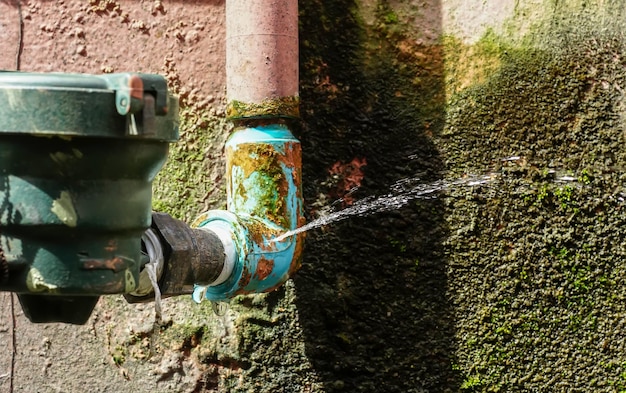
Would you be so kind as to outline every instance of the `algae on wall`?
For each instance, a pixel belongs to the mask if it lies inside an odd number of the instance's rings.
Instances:
[[[452,175],[490,171],[494,173],[493,187],[452,194],[447,210],[452,235],[444,242],[449,256],[450,295],[455,305],[458,368],[462,375],[462,391],[622,391],[626,386],[623,370],[625,341],[618,337],[624,318],[624,262],[623,174],[624,167],[623,88],[626,79],[623,10],[576,7],[570,4],[554,10],[549,20],[541,20],[517,43],[490,33],[474,45],[498,44],[498,66],[485,78],[450,95],[445,129],[436,141]],[[466,51],[462,44],[455,44],[446,51]]]
[[[455,362],[454,331],[451,306],[446,296],[446,262],[440,245],[447,233],[442,200],[429,200],[408,206],[396,212],[365,218],[355,218],[308,234],[302,270],[294,280],[298,295],[296,302],[304,335],[307,355],[324,384],[323,391],[387,392],[455,391],[458,372],[451,367]],[[330,195],[343,196],[349,192],[357,198],[389,192],[389,187],[399,179],[418,176],[424,181],[440,179],[444,168],[440,155],[431,138],[442,130],[445,111],[444,77],[441,46],[427,41],[415,46],[416,37],[403,26],[405,15],[385,2],[333,2],[311,1],[301,5],[301,95],[304,108],[302,130],[305,199],[311,216],[319,215]],[[356,192],[346,188],[344,179],[358,179],[357,169],[365,174]],[[431,28],[440,35],[436,8]],[[322,26],[315,21],[321,14]]]
[[[313,9],[322,11],[325,31],[306,30],[304,49],[303,103],[314,103],[302,127],[308,166],[308,198],[318,198],[336,184],[323,177],[334,161],[349,162],[354,156],[367,160],[362,188],[371,193],[382,192],[399,177],[416,175],[424,179],[494,173],[492,186],[451,192],[437,201],[419,201],[397,213],[355,220],[310,235],[303,271],[294,281],[309,296],[297,299],[310,358],[329,390],[368,391],[382,385],[381,391],[572,391],[618,391],[624,389],[624,342],[619,336],[624,308],[623,267],[623,126],[624,46],[622,5],[614,1],[601,8],[582,3],[544,3],[549,11],[517,33],[526,3],[501,27],[488,30],[470,45],[441,27],[439,40],[418,42],[402,21],[411,19],[386,1],[366,9],[375,17],[364,18],[359,4],[312,4]],[[334,22],[346,33],[333,30],[333,15],[344,15]],[[330,142],[323,151],[317,138]],[[396,140],[395,150],[387,148],[389,140]]]
[[[223,116],[218,116],[214,113],[207,113],[206,108],[191,106],[187,107],[183,98],[180,113],[180,140],[170,147],[167,163],[157,176],[153,185],[154,194],[153,207],[155,211],[165,212],[178,219],[190,222],[205,211],[226,206],[224,202],[225,197],[223,176],[224,170],[223,148],[229,128]]]

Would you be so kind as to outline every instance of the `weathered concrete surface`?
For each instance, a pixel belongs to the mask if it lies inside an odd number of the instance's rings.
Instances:
[[[624,242],[624,167],[625,6],[619,1],[604,1],[601,6],[582,1],[456,1],[330,1],[300,0],[301,125],[307,214],[312,218],[332,208],[333,201],[387,193],[396,180],[419,177],[421,182],[493,172],[493,185],[447,191],[435,199],[413,201],[399,211],[346,221],[309,233],[302,271],[285,287],[271,294],[236,299],[224,316],[214,316],[209,305],[193,306],[187,298],[165,302],[166,325],[154,331],[151,306],[130,306],[117,297],[103,299],[87,326],[29,325],[18,310],[13,325],[8,294],[2,299],[0,341],[8,349],[16,339],[14,391],[77,392],[88,390],[142,392],[333,392],[582,391],[615,392],[626,389]],[[223,64],[223,2],[95,1],[25,1],[23,69],[92,72],[127,69],[165,73],[183,98],[183,141],[173,150],[170,162],[155,186],[155,207],[187,220],[206,208],[222,208],[221,151],[228,127],[222,119],[224,79],[221,66],[207,70],[205,64]],[[14,68],[17,39],[15,1],[0,1],[1,67]],[[11,351],[0,356],[0,387],[8,391]],[[84,33],[72,33],[77,22]]]

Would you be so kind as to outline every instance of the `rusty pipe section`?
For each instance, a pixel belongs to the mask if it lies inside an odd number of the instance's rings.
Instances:
[[[301,186],[301,145],[291,132],[288,124],[299,116],[298,77],[298,14],[297,0],[226,0],[227,53],[226,67],[228,108],[227,113],[235,128],[226,145],[227,169],[227,211],[211,211],[199,216],[194,225],[221,234],[231,245],[232,264],[226,262],[222,275],[228,278],[219,285],[197,285],[193,297],[198,302],[204,298],[214,301],[228,300],[236,295],[271,291],[286,281],[300,266],[304,235],[299,234],[275,240],[279,236],[304,224],[303,205]]]
[[[274,241],[279,236],[304,224],[301,184],[301,155],[300,144],[285,125],[274,124],[265,126],[247,127],[237,129],[226,144],[228,181],[227,185],[228,211],[210,211],[200,216],[194,224],[204,229],[228,233],[234,245],[235,262],[227,280],[221,284],[208,286],[198,285],[194,293],[194,300],[199,301],[204,298],[214,301],[228,300],[236,295],[271,291],[286,281],[300,266],[304,237],[302,233]]]

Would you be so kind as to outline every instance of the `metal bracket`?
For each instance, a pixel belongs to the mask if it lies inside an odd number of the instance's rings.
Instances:
[[[143,110],[148,103],[145,100],[146,95],[154,96],[154,106],[153,113],[157,116],[162,116],[167,114],[168,110],[168,99],[167,84],[165,79],[157,75],[133,73],[123,73],[121,74],[112,74],[104,76],[110,88],[115,91],[116,108],[118,113],[123,116],[136,114]]]

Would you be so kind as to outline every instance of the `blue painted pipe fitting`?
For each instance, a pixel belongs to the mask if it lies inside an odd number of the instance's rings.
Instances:
[[[299,268],[305,234],[301,233],[274,241],[277,237],[304,224],[303,205],[301,186],[301,150],[299,142],[285,125],[276,124],[247,128],[238,128],[226,143],[227,167],[227,211],[210,211],[198,217],[193,226],[212,231],[218,236],[224,245],[225,259],[224,267],[219,277],[209,285],[196,285],[193,297],[198,303],[203,298],[214,301],[224,301],[241,294],[268,292],[281,285]]]

